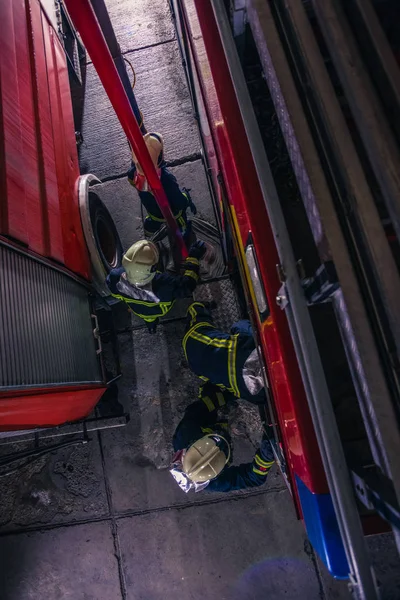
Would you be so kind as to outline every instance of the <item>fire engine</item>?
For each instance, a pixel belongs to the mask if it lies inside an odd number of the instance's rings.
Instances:
[[[400,477],[399,448],[399,252],[399,135],[398,118],[400,79],[395,44],[378,6],[357,0],[344,7],[335,2],[247,1],[248,29],[245,36],[242,2],[216,0],[170,0],[183,60],[201,136],[204,160],[221,228],[221,243],[232,274],[237,271],[263,364],[268,400],[260,415],[274,439],[274,453],[312,545],[335,578],[349,578],[362,597],[377,597],[364,536],[392,528],[398,543]],[[25,6],[7,0],[0,7],[4,28],[0,43],[0,85],[1,168],[0,241],[1,346],[0,435],[5,436],[57,426],[76,432],[109,425],[103,419],[87,418],[110,383],[102,362],[102,350],[96,310],[107,307],[106,273],[121,262],[122,248],[112,218],[91,186],[98,181],[95,174],[79,174],[74,114],[79,105],[80,61],[85,46],[163,213],[177,254],[186,252],[160,183],[142,139],[144,125],[102,0],[67,0],[54,12],[52,2],[31,0]],[[262,82],[255,93],[246,74],[246,41]],[[109,423],[120,426],[126,416]]]

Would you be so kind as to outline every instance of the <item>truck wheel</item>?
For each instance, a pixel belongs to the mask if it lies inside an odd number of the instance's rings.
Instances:
[[[121,266],[123,251],[121,242],[114,222],[107,208],[94,191],[89,191],[89,205],[90,217],[97,248],[104,267],[108,275],[110,270]]]
[[[89,174],[79,177],[79,202],[81,219],[86,243],[90,257],[92,276],[92,283],[97,293],[104,297],[110,296],[110,292],[106,284],[106,278],[111,269],[120,267],[122,263],[123,249],[115,224],[108,210],[92,185],[102,183],[93,175]]]

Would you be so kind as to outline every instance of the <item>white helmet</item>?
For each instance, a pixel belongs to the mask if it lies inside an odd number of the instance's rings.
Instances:
[[[125,269],[127,278],[130,283],[135,285],[142,286],[150,282],[156,273],[152,270],[153,266],[157,264],[159,259],[159,253],[155,244],[146,240],[140,240],[130,247],[123,257],[122,261],[122,265]]]
[[[226,439],[218,434],[209,434],[194,442],[186,452],[183,461],[183,471],[191,482],[198,483],[202,483],[213,479],[219,475],[229,461],[230,457],[230,446]],[[221,441],[226,443],[227,447],[227,454],[223,451],[219,445]]]

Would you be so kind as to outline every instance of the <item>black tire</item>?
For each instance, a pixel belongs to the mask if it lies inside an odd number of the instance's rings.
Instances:
[[[122,263],[123,251],[122,245],[114,222],[108,210],[95,192],[89,190],[89,207],[90,219],[98,252],[103,265],[107,273],[112,269],[120,267]]]

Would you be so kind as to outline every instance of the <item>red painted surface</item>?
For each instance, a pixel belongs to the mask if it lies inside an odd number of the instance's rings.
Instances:
[[[27,388],[22,391],[23,396],[25,397],[33,395],[41,395],[43,396],[51,392],[52,394],[60,392],[71,392],[88,390],[91,391],[99,389],[104,389],[104,385],[99,383],[100,384],[74,384],[56,386],[58,385],[52,385],[51,388],[45,387],[31,388]],[[9,389],[3,392],[0,388],[0,402],[2,398],[8,399],[13,397],[17,397],[21,395],[21,389],[15,390]]]
[[[59,39],[42,11],[38,0],[1,0],[0,5],[0,21],[3,25],[0,40],[0,234],[16,240],[36,253],[55,260],[88,280],[90,276],[90,265],[80,220],[77,190],[79,172],[66,59]]]
[[[301,378],[285,314],[277,307],[275,299],[280,287],[276,266],[279,262],[274,240],[252,158],[221,42],[209,0],[184,0],[183,4],[185,11],[189,38],[195,60],[215,145],[229,201],[236,214],[243,246],[245,246],[251,231],[270,308],[270,315],[264,324],[258,323],[260,336],[290,473],[293,489],[293,473],[297,474],[313,493],[328,493],[328,488]]]
[[[64,0],[70,16],[79,33],[119,120],[135,154],[139,161],[145,176],[153,192],[159,207],[167,223],[171,234],[175,241],[182,258],[186,258],[188,253],[178,226],[174,218],[165,193],[144,141],[143,137],[129,101],[94,12],[88,0]]]
[[[41,8],[39,0],[0,0],[0,21],[2,29],[0,36],[0,239],[14,246],[23,246],[28,254],[42,257],[46,263],[56,263],[61,270],[75,273],[79,277],[90,279],[90,261],[81,224],[77,189],[79,170],[66,57],[57,35]],[[0,392],[0,430],[12,430],[57,425],[82,418],[89,414],[105,390],[104,386],[77,385],[48,389],[34,389]]]
[[[93,389],[45,393],[8,398],[0,398],[0,422],[2,431],[30,429],[37,427],[56,426],[64,423],[81,419],[87,416],[92,410],[99,400],[106,388],[100,387]]]

